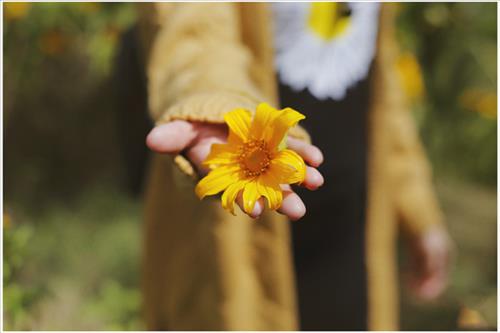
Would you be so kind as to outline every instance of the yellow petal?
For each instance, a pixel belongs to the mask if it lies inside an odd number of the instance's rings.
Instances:
[[[236,109],[229,112],[224,115],[224,119],[231,131],[242,140],[245,141],[247,140],[249,132],[251,120],[251,116],[250,112],[244,109]]]
[[[268,170],[267,170],[266,174],[271,174],[276,179],[277,179],[280,184],[291,184],[290,180],[295,180],[297,174],[297,170],[289,164],[284,164],[279,161],[273,161],[270,165]]]
[[[282,195],[282,191],[278,180],[270,173],[265,173],[259,177],[259,181],[257,183],[259,193],[267,199],[269,208],[272,210],[278,209],[281,205],[283,196]]]
[[[257,187],[257,183],[254,179],[254,181],[251,181],[245,185],[245,188],[243,194],[244,209],[246,213],[251,214],[254,208],[256,202],[260,197],[261,196],[258,191]]]
[[[290,128],[294,126],[301,120],[305,119],[305,116],[298,112],[290,108],[286,108],[281,110],[279,116],[274,118],[272,124],[266,128],[267,133],[266,134],[268,146],[270,150],[277,150],[278,146],[285,136]]]
[[[268,172],[278,179],[281,184],[287,184],[300,183],[304,181],[306,172],[306,167],[302,157],[295,152],[288,149],[286,149],[279,152],[271,162]]]
[[[233,132],[231,131],[229,131],[228,138],[227,140],[229,145],[237,146],[242,144],[246,141],[243,140]]]
[[[280,111],[272,107],[266,103],[260,103],[257,107],[254,119],[251,126],[251,131],[250,131],[252,138],[257,139],[255,140],[265,139],[264,136],[265,130],[272,124],[274,119],[280,114]]]
[[[212,167],[220,165],[225,165],[230,164],[235,162],[237,157],[237,147],[233,145],[227,144],[212,144],[210,152],[206,159],[204,160],[203,165]]]
[[[239,167],[235,165],[230,166],[222,166],[211,171],[209,174],[199,181],[195,189],[197,196],[201,199],[208,195],[212,195],[216,194],[225,189],[230,185],[235,182],[239,180],[238,174],[239,172]]]
[[[247,182],[248,181],[242,180],[232,184],[226,189],[222,195],[221,200],[223,208],[230,211],[232,213],[231,214],[235,215],[234,210],[234,202],[238,194],[245,186]]]

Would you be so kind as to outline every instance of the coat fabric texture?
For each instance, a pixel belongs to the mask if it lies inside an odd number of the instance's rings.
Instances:
[[[201,201],[194,194],[196,174],[190,162],[180,154],[175,157],[155,155],[150,166],[145,199],[145,221],[143,269],[144,313],[148,329],[163,330],[298,330],[297,302],[291,255],[290,224],[285,217],[274,212],[266,212],[256,221],[240,212],[235,217],[223,210],[217,198],[207,198]],[[140,31],[148,81],[148,96],[150,115],[157,125],[177,119],[218,123],[223,123],[223,115],[232,109],[243,107],[253,111],[257,104],[264,101],[277,107],[277,87],[273,61],[272,17],[267,3],[155,3],[139,5]],[[432,187],[431,174],[395,68],[398,51],[394,36],[394,7],[385,3],[381,7],[377,52],[372,68],[369,116],[368,197],[367,202],[366,263],[368,286],[368,327],[373,330],[394,330],[398,328],[398,284],[396,264],[396,239],[399,221],[408,232],[416,234],[443,220]],[[289,135],[308,141],[315,136],[296,126]]]

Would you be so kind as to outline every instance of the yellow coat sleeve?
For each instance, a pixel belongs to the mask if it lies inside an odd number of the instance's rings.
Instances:
[[[149,103],[150,113],[156,124],[178,119],[216,123],[223,123],[223,115],[233,109],[242,107],[252,111],[261,102],[270,102],[251,78],[253,60],[251,52],[241,39],[241,24],[237,3],[156,3],[152,9],[155,28],[152,36],[147,36],[150,41],[147,54],[147,68]],[[181,154],[174,159],[185,173],[193,175],[194,171],[190,164]],[[308,138],[304,131],[295,136]]]
[[[392,121],[394,125],[394,151],[391,160],[392,165],[390,169],[394,170],[395,200],[398,215],[402,224],[403,228],[413,234],[418,234],[424,231],[432,225],[438,224],[442,223],[443,216],[439,207],[433,186],[431,168],[427,160],[422,146],[418,137],[418,133],[410,112],[406,109],[402,109],[395,117]]]
[[[388,165],[391,176],[396,210],[404,229],[414,234],[418,234],[432,225],[442,223],[443,216],[439,207],[433,186],[431,169],[420,141],[417,128],[411,113],[411,109],[402,87],[402,83],[395,66],[399,51],[394,32],[395,28],[394,24],[395,8],[391,5],[385,5],[381,20],[386,20],[386,30],[381,32],[381,43],[383,59],[384,74],[386,81],[385,93],[387,97],[388,116],[390,148]],[[387,24],[388,19],[392,24]]]

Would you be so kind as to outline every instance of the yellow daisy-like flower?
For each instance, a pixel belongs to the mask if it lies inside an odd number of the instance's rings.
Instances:
[[[289,129],[306,117],[302,114],[290,108],[279,110],[273,108],[265,103],[261,103],[257,108],[253,122],[250,112],[244,109],[236,109],[226,114],[224,118],[230,130],[227,144],[213,144],[209,155],[203,163],[212,170],[196,185],[195,192],[201,199],[208,195],[214,195],[222,191],[222,206],[234,215],[234,202],[239,192],[243,190],[244,211],[251,213],[257,200],[262,196],[266,198],[270,209],[275,210],[281,206],[283,197],[280,184],[292,184],[304,181],[306,171],[306,167],[302,158],[292,150],[286,149],[284,144],[286,135]]]
[[[4,17],[8,20],[15,20],[24,18],[27,14],[31,6],[31,3],[23,2],[10,2],[4,4]]]
[[[402,82],[403,88],[410,100],[416,101],[424,96],[425,89],[423,77],[421,68],[419,63],[417,59],[414,54],[408,53],[404,53],[397,58],[396,67],[400,78]]]

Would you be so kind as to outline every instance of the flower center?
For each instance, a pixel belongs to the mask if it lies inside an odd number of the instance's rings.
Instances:
[[[308,24],[310,29],[319,37],[325,40],[329,40],[335,37],[342,35],[345,31],[350,22],[350,10],[347,4],[334,2],[320,2],[318,3],[311,3],[311,7]]]
[[[252,140],[247,142],[241,146],[238,159],[241,167],[246,177],[252,177],[257,176],[266,171],[270,163],[271,157],[266,144],[263,140]]]

